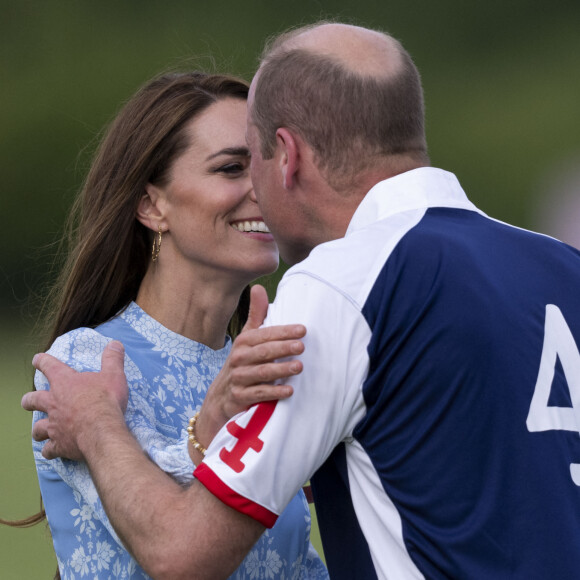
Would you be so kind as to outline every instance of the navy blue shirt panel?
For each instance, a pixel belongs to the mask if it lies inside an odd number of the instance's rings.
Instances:
[[[570,535],[580,528],[580,488],[571,480],[570,463],[580,462],[580,438],[578,432],[555,430],[530,433],[525,426],[542,356],[546,305],[555,304],[561,310],[576,341],[580,345],[580,253],[552,239],[497,222],[475,212],[460,209],[432,208],[400,241],[380,273],[362,311],[373,333],[368,349],[371,365],[363,391],[368,411],[353,433],[370,457],[386,492],[400,512],[407,551],[427,578],[507,578],[570,578],[580,570],[580,549],[570,555]],[[550,404],[570,406],[569,387],[561,367],[556,370]]]
[[[377,578],[369,548],[358,522],[353,505],[349,487],[344,443],[340,444],[334,450],[323,465],[318,470],[311,479],[312,488],[324,552],[333,556],[327,559],[327,566],[331,578],[336,578],[373,580]]]

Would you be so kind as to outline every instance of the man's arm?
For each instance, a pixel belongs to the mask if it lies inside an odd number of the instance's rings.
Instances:
[[[33,436],[38,441],[48,439],[41,453],[47,458],[64,457],[87,461],[100,497],[113,526],[127,548],[149,574],[156,578],[204,577],[213,578],[228,577],[264,530],[260,524],[224,505],[197,482],[185,491],[149,460],[125,426],[123,411],[127,403],[127,388],[123,367],[124,350],[121,344],[113,340],[103,351],[101,373],[78,373],[48,354],[37,355],[33,362],[51,383],[51,390],[26,393],[22,402],[24,409],[45,411],[49,417],[34,423]],[[297,354],[304,349],[300,339],[306,331],[302,325],[258,329],[267,308],[266,293],[254,287],[252,291],[253,305],[246,330],[235,342],[232,357],[221,376],[222,387],[215,389],[205,430],[197,433],[205,445],[209,444],[214,432],[228,417],[255,402],[287,397],[292,394],[292,387],[268,384],[274,380],[302,371],[298,361],[273,361]],[[234,396],[225,395],[224,384],[233,385]]]
[[[92,409],[105,419],[99,423],[99,432],[82,438],[81,450],[89,465],[92,476],[107,513],[122,541],[140,564],[153,577],[174,579],[195,577],[211,579],[226,578],[235,570],[264,530],[258,522],[227,507],[197,482],[185,490],[159,469],[146,457],[126,427],[122,415],[110,407]]]
[[[59,454],[58,422],[61,417],[57,402],[66,396],[74,408],[86,409],[85,413],[71,416],[67,428],[74,437],[74,443],[70,438],[62,444],[76,447],[76,454],[86,460],[105,509],[122,541],[144,569],[154,578],[228,578],[264,530],[259,523],[223,504],[198,483],[184,490],[149,460],[126,427],[118,400],[124,381],[122,349],[117,342],[105,349],[101,373],[78,373],[48,355],[42,355],[34,361],[52,384],[51,392],[28,393],[22,401],[26,409],[35,408],[49,413],[48,423],[32,434],[38,440],[53,435],[56,439],[47,442],[48,454]],[[101,390],[100,381],[107,381],[108,390]]]

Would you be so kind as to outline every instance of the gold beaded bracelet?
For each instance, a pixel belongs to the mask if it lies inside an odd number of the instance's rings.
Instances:
[[[199,417],[199,410],[194,416],[190,418],[189,423],[187,430],[188,434],[188,438],[194,448],[200,452],[204,457],[207,450],[200,444],[196,437],[195,432],[195,425]]]

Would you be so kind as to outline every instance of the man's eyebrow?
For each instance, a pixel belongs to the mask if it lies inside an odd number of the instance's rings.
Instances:
[[[241,156],[250,157],[250,150],[246,147],[228,147],[210,155],[205,160],[208,161],[222,155],[235,156]]]

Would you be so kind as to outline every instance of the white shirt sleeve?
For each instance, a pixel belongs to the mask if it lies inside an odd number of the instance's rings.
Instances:
[[[294,395],[287,400],[259,405],[236,417],[223,428],[210,446],[201,470],[196,471],[196,475],[208,489],[229,505],[269,525],[271,519],[259,515],[263,510],[275,518],[330,454],[337,444],[350,438],[354,427],[366,411],[360,388],[368,369],[368,357],[359,344],[369,342],[370,330],[357,305],[330,286],[307,274],[297,273],[283,279],[274,302],[268,311],[267,325],[301,323],[306,326],[305,351],[301,357],[304,367],[303,373],[287,380],[294,388]],[[248,500],[250,507],[245,509],[243,499]]]

